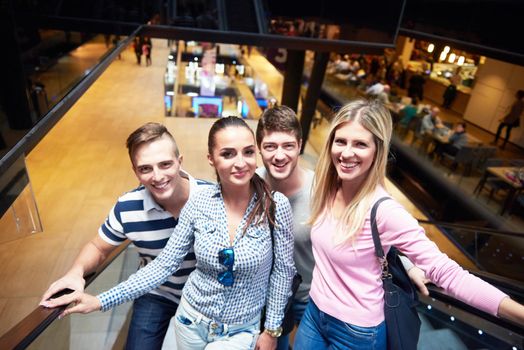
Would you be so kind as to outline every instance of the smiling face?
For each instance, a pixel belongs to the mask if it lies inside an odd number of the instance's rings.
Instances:
[[[151,193],[156,202],[162,205],[167,204],[174,198],[175,191],[180,183],[181,179],[179,174],[182,160],[182,156],[176,157],[176,146],[172,140],[167,136],[163,136],[153,141],[144,143],[137,147],[132,158],[133,162],[133,169],[140,183],[146,187]]]
[[[215,168],[222,186],[231,187],[249,187],[251,178],[253,177],[256,169],[256,149],[254,137],[250,129],[240,126],[229,126],[217,131],[214,135],[214,143],[211,152],[208,156],[209,163]]]
[[[353,120],[342,124],[336,129],[331,147],[331,160],[337,172],[338,177],[342,182],[344,186],[348,185],[355,188],[359,187],[364,181],[369,172],[375,156],[376,149],[373,134],[366,129],[357,121]]]
[[[281,132],[277,131],[271,132],[266,131],[260,143],[260,153],[265,167],[270,176],[276,180],[284,180],[289,178],[295,172],[301,148],[301,142],[298,141],[296,136],[290,132]]]

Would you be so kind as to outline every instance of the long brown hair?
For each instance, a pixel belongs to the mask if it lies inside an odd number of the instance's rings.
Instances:
[[[274,209],[275,203],[273,199],[271,191],[268,185],[256,172],[250,181],[256,196],[256,200],[255,205],[249,216],[243,231],[244,234],[252,222],[256,224],[263,222],[266,218],[271,224],[275,225],[274,214]],[[208,152],[211,156],[216,145],[216,134],[221,130],[231,127],[239,127],[246,128],[251,134],[254,140],[256,139],[252,130],[245,121],[238,117],[232,116],[218,119],[212,126],[209,132],[208,141]],[[220,179],[217,173],[217,182],[220,183]]]

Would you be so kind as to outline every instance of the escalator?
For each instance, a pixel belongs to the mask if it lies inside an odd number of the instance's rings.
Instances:
[[[420,303],[418,307],[419,315],[422,321],[419,349],[524,349],[524,329],[512,322],[500,319],[480,311],[445,294],[439,287],[429,285],[430,297],[419,295]],[[127,303],[105,313],[95,313],[87,315],[71,315],[62,320],[57,320],[60,310],[50,310],[39,307],[10,331],[0,338],[0,349],[46,349],[53,348],[62,349],[77,348],[81,345],[88,348],[121,349],[127,333],[126,318],[132,303]],[[512,254],[518,255],[522,260],[522,248],[524,244],[524,238],[514,238],[520,233],[483,230],[463,225],[425,221],[421,220],[421,224],[427,229],[431,227],[450,232],[458,237],[465,235],[469,232],[477,241],[464,240],[465,244],[476,246],[478,250],[465,251],[464,256],[472,260],[478,266],[491,268],[496,257],[501,258],[503,264],[507,255]],[[113,255],[95,275],[89,277],[88,293],[96,294],[125,279],[136,269],[136,253],[132,246]],[[512,261],[506,265],[507,273],[502,275],[477,269],[471,272],[502,290],[520,303],[524,303],[524,281],[518,272],[521,265]],[[492,257],[495,248],[483,251],[498,242],[501,247],[508,238],[513,241],[511,250]],[[516,265],[515,269],[509,269],[510,265]],[[485,259],[488,254],[492,259]]]
[[[452,350],[467,349],[524,349],[524,330],[516,325],[483,313],[444,294],[436,288],[430,287],[430,297],[420,296],[420,303],[418,307],[419,315],[422,323],[418,349],[448,349]]]
[[[235,31],[253,33],[259,33],[259,28],[257,10],[255,1],[237,0],[223,0],[223,7],[225,14],[226,28],[230,31]]]
[[[478,310],[445,294],[439,287],[429,285],[430,297],[419,295],[420,303],[418,309],[422,324],[419,345],[419,349],[524,349],[524,328],[509,321],[503,320]],[[464,259],[469,259],[479,268],[470,270],[470,272],[498,288],[520,303],[524,303],[524,273],[521,262],[524,258],[524,236],[517,232],[506,232],[456,224],[418,220],[426,230],[437,229],[453,241],[463,254]]]

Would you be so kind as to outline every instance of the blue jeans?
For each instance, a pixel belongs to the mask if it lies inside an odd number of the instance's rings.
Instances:
[[[207,317],[196,310],[182,297],[180,305],[175,317],[175,333],[177,349],[182,350],[220,350],[224,349],[233,350],[247,350],[254,349],[260,330],[260,314],[253,319],[241,324],[225,324]]]
[[[163,342],[166,333],[171,319],[175,314],[179,305],[163,297],[151,294],[146,294],[135,300],[133,306],[133,311],[126,343],[126,350],[157,349],[161,349]]]
[[[295,299],[291,307],[293,311],[295,320],[295,323],[297,326],[300,322],[303,316],[308,303],[301,302]],[[288,350],[289,348],[289,333],[278,338],[277,349],[278,350]]]
[[[361,350],[387,350],[386,337],[386,326],[384,322],[374,327],[362,327],[346,323],[335,318],[319,310],[313,301],[310,300],[295,337],[294,348],[302,350],[344,349]]]

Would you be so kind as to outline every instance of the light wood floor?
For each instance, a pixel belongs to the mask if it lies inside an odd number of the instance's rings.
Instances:
[[[196,177],[214,181],[214,173],[206,161],[206,143],[208,130],[213,120],[205,119],[165,118],[163,106],[163,80],[168,54],[167,43],[162,40],[153,40],[153,66],[137,66],[134,56],[130,49],[122,54],[123,59],[115,61],[90,89],[33,151],[27,157],[27,164],[43,227],[43,232],[0,245],[0,334],[4,333],[36,307],[41,295],[53,281],[65,273],[82,246],[94,235],[118,196],[137,185],[137,181],[131,170],[125,146],[125,140],[129,133],[145,122],[154,121],[165,123],[175,136],[184,157],[183,167]],[[313,168],[317,154],[309,144],[301,164]],[[402,201],[417,217],[422,217],[400,192],[391,186],[395,197]],[[430,234],[442,246],[453,247],[447,240],[437,235]],[[311,136],[319,141],[323,128],[319,126]],[[268,81],[278,81],[282,80],[271,72]],[[461,258],[457,253],[447,253],[454,258]],[[279,88],[269,84],[272,93]]]

